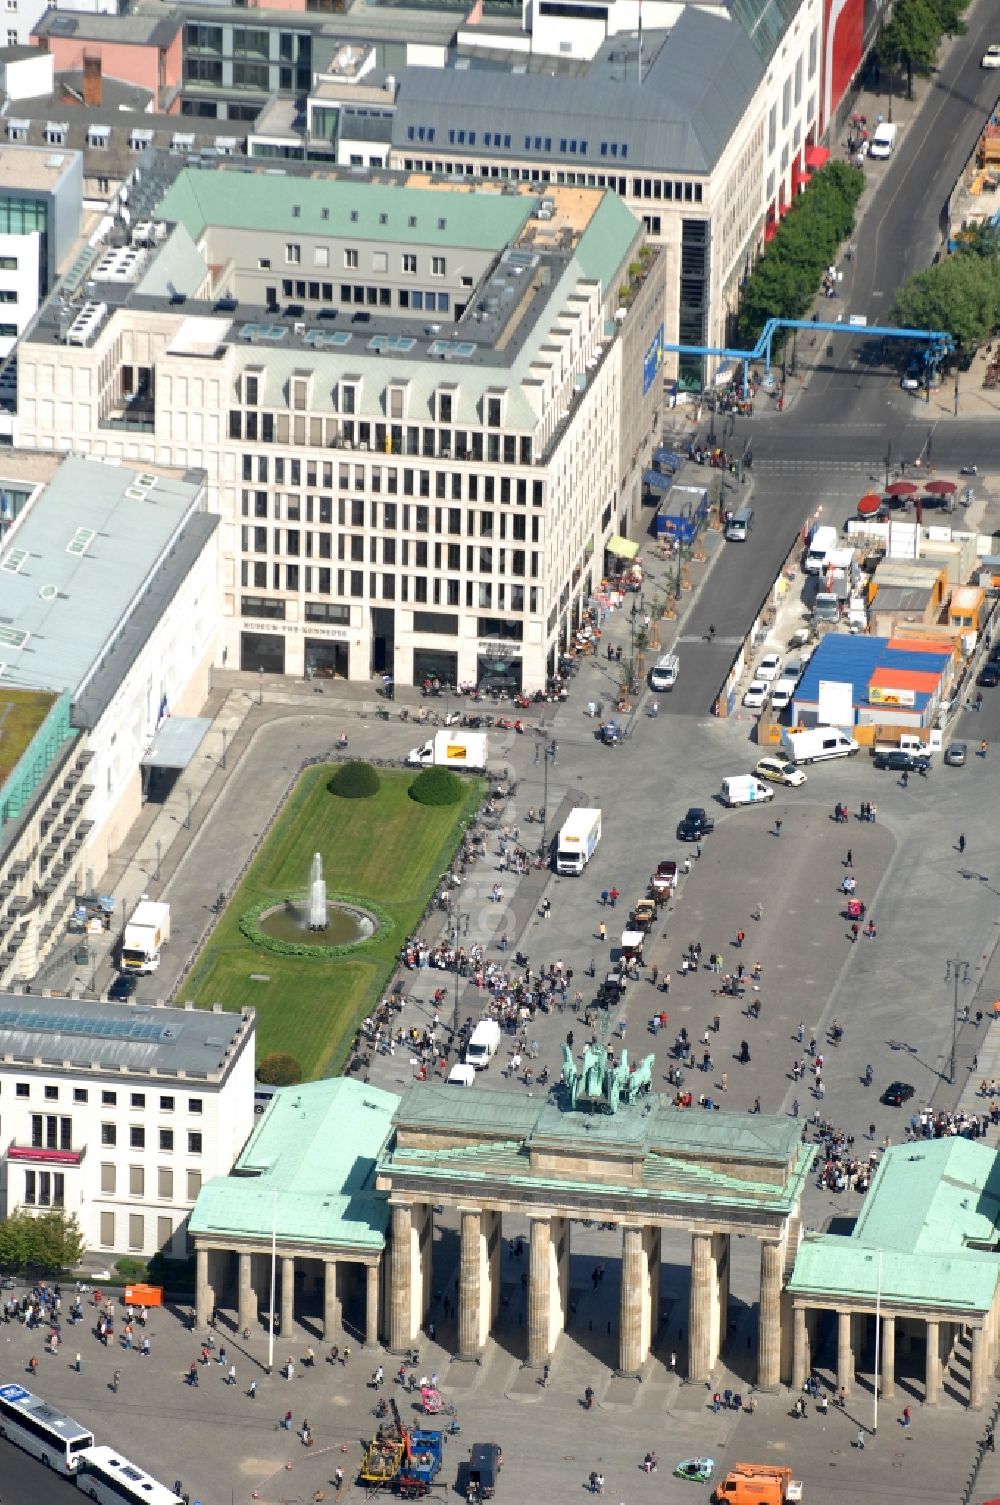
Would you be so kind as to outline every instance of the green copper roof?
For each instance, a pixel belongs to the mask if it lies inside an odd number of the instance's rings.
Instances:
[[[179,174],[159,205],[158,217],[182,222],[195,242],[209,226],[325,237],[356,236],[358,240],[475,249],[500,249],[517,236],[536,204],[532,195],[508,195],[494,192],[424,189],[329,178],[309,178],[213,170],[186,169]]]
[[[277,1232],[279,1240],[353,1247],[374,1252],[383,1248],[389,1210],[384,1198],[375,1191],[375,1164],[391,1129],[392,1117],[400,1101],[396,1095],[350,1079],[336,1078],[283,1089],[274,1096],[230,1174],[211,1179],[200,1191],[190,1222],[190,1233],[267,1239],[271,1237],[275,1189],[277,1193]]]
[[[875,1299],[879,1283],[878,1266],[881,1249],[881,1298],[888,1303],[987,1310],[992,1302],[1000,1269],[1000,1155],[985,1145],[957,1136],[896,1146],[885,1153],[851,1237],[809,1234],[801,1242],[789,1286],[792,1292]]]

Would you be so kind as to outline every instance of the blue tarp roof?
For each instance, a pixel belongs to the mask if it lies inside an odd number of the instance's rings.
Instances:
[[[853,705],[869,705],[868,688],[875,670],[885,667],[921,673],[942,673],[951,657],[945,649],[939,652],[890,648],[890,639],[863,635],[830,634],[821,641],[809,663],[795,695],[795,704],[814,704],[818,701],[820,680],[829,680],[851,683]],[[914,709],[922,709],[930,698],[926,692],[916,692]]]
[[[675,451],[665,447],[659,447],[654,450],[652,458],[655,466],[661,469],[668,469],[675,472],[680,469],[684,462],[684,457]]]
[[[644,471],[643,478],[643,485],[648,490],[653,490],[665,493],[670,490],[673,483],[673,477],[660,471],[652,469]]]

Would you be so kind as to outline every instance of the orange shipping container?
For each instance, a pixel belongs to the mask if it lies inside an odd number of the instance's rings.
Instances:
[[[163,1288],[146,1284],[136,1284],[125,1287],[124,1299],[125,1305],[153,1307],[160,1307],[163,1303]]]

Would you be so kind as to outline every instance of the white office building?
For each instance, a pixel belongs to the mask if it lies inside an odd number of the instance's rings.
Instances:
[[[227,1174],[253,1127],[255,1014],[115,1003],[22,993],[0,993],[0,1216],[57,1209],[76,1216],[89,1252],[146,1257],[159,1251],[177,1259],[188,1254],[187,1222],[204,1181]]]

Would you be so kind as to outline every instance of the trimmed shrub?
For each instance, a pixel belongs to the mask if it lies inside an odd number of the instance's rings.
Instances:
[[[423,771],[415,778],[408,791],[409,797],[418,803],[430,806],[448,806],[460,802],[464,796],[464,787],[461,779],[451,770],[441,767],[433,767]]]
[[[303,1076],[301,1065],[295,1057],[287,1053],[275,1052],[263,1058],[257,1067],[256,1074],[258,1082],[275,1086],[286,1086],[300,1084]]]
[[[141,1281],[146,1279],[148,1272],[147,1266],[144,1261],[130,1257],[126,1257],[115,1262],[114,1267],[116,1273],[132,1281]]]
[[[380,780],[376,769],[369,763],[362,761],[351,761],[340,767],[330,780],[327,787],[330,794],[349,799],[366,799],[378,794],[380,787]]]

